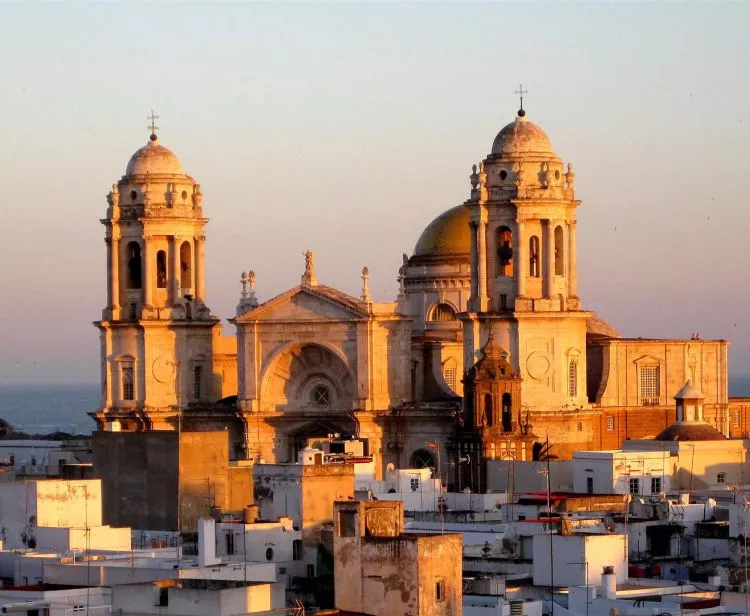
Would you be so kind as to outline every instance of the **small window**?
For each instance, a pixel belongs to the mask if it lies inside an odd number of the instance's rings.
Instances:
[[[312,394],[312,403],[316,406],[320,408],[324,408],[330,405],[331,399],[330,391],[328,387],[324,385],[318,385],[313,389]]]
[[[226,544],[226,551],[228,555],[235,555],[235,539],[233,531],[227,531],[225,536]]]
[[[195,400],[200,400],[202,392],[201,389],[202,365],[196,365],[193,369],[193,394]]]
[[[122,383],[122,399],[128,401],[134,400],[134,380],[133,367],[129,365],[122,367],[121,373]]]
[[[497,229],[497,236],[498,276],[513,276],[513,247],[512,232],[508,227],[502,226]]]
[[[185,241],[180,245],[180,283],[182,289],[192,289],[192,262],[191,246],[189,242]]]
[[[657,494],[661,493],[662,489],[662,477],[651,477],[651,494]]]
[[[536,278],[540,277],[540,261],[539,240],[538,236],[531,236],[529,243],[529,273],[530,277]]]
[[[455,368],[444,368],[444,379],[446,383],[450,389],[454,390],[456,389],[455,374]]]
[[[272,547],[268,547],[266,550],[265,555],[267,561],[273,561],[274,551]]]
[[[37,461],[36,457],[32,456],[31,459],[31,466],[35,467],[37,465]]]
[[[293,560],[298,560],[296,561],[302,560],[303,554],[303,544],[302,540],[293,540]]]
[[[413,492],[415,492],[419,490],[420,485],[420,481],[418,477],[414,477],[410,479],[410,487]]]
[[[560,226],[556,226],[554,233],[554,253],[555,275],[560,276],[564,276],[565,272],[564,259],[564,245],[563,247],[564,235],[563,228]]]
[[[740,412],[738,411],[734,411],[732,417],[733,428],[734,427],[740,427]]]
[[[136,242],[129,242],[126,247],[126,258],[127,272],[126,285],[128,289],[142,289],[142,274],[141,251],[140,245]]]
[[[639,381],[641,405],[645,406],[658,405],[660,398],[660,381],[659,366],[642,366],[640,370]]]
[[[445,601],[446,597],[445,586],[445,580],[441,579],[436,580],[435,587],[435,601],[440,602]]]
[[[615,423],[614,416],[609,415],[611,416],[607,416],[606,421],[606,430],[610,432],[614,431],[615,425]]]
[[[499,302],[500,306],[499,307],[500,311],[504,311],[508,310],[508,295],[503,293],[499,295]]]
[[[159,593],[158,606],[163,607],[168,606],[169,602],[168,587],[159,587]]]
[[[570,397],[576,397],[578,388],[578,361],[577,357],[571,357],[569,361],[568,368],[568,393]]]
[[[486,393],[484,397],[484,411],[485,425],[489,427],[493,426],[493,397],[491,393]]]
[[[717,475],[717,483],[722,484],[726,483],[726,473],[724,472],[719,472]]]
[[[592,477],[586,477],[586,492],[589,494],[593,494],[594,490],[594,478]]]
[[[577,431],[581,432],[582,430],[583,432],[583,423],[579,421],[578,423],[577,421]]]
[[[629,478],[629,493],[635,495],[640,494],[640,478]]]
[[[312,564],[308,564],[307,567],[307,577],[310,578],[314,578],[315,576],[315,566]]]
[[[341,510],[343,511],[339,511],[339,518],[338,537],[355,537],[357,534],[357,529],[356,525],[357,519],[356,511]]]
[[[128,307],[129,313],[129,317],[132,321],[133,320],[137,319],[137,304],[135,303],[130,303]]]
[[[166,288],[167,278],[167,263],[166,252],[162,250],[157,252],[156,259],[156,270],[157,288]]]
[[[439,303],[432,309],[429,321],[451,321],[456,320],[456,313],[453,307],[445,303]]]

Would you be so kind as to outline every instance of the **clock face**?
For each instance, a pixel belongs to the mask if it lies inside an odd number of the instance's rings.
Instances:
[[[154,377],[158,382],[165,383],[171,380],[174,374],[174,364],[164,356],[158,356],[154,361],[152,367],[152,372]]]

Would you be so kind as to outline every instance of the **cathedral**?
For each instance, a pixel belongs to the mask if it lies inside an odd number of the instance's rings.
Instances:
[[[705,419],[726,436],[746,435],[745,409],[728,398],[727,340],[625,338],[585,306],[577,287],[577,220],[581,202],[576,199],[574,166],[560,159],[543,129],[529,120],[522,107],[513,121],[498,132],[485,159],[471,169],[466,201],[444,212],[428,224],[398,271],[399,291],[393,302],[374,302],[369,290],[369,272],[363,268],[361,295],[355,297],[319,282],[313,252],[305,251],[298,284],[270,300],[257,298],[253,271],[241,274],[242,293],[233,319],[236,336],[223,335],[220,320],[211,313],[204,283],[205,212],[200,184],[184,172],[176,155],[153,135],[129,160],[124,175],[112,188],[103,222],[107,249],[107,301],[99,322],[102,390],[100,408],[92,414],[100,431],[228,430],[232,459],[291,463],[307,444],[351,438],[361,441],[364,453],[375,457],[379,473],[388,465],[433,467],[450,487],[484,489],[487,459],[569,459],[575,450],[619,448],[625,439],[654,437],[675,420],[674,396],[689,378],[704,394]]]

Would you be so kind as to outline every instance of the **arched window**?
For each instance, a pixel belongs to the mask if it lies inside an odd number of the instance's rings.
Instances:
[[[556,226],[554,233],[554,247],[555,275],[562,276],[565,274],[564,259],[564,248],[563,244],[564,236],[563,230],[561,226]]]
[[[540,277],[540,261],[539,240],[538,236],[531,236],[529,242],[529,257],[530,261],[529,268],[529,276],[536,278]]]
[[[162,250],[157,252],[156,259],[156,270],[157,288],[166,288],[167,278],[167,265],[166,252]]]
[[[180,245],[180,270],[181,274],[180,285],[182,289],[192,289],[192,271],[191,246],[189,242],[185,241]]]
[[[132,363],[128,363],[121,366],[122,395],[122,399],[126,401],[130,401],[134,400],[134,372]]]
[[[142,275],[141,252],[140,245],[136,242],[129,242],[126,247],[127,271],[127,276],[126,285],[128,289],[142,289]]]
[[[501,402],[502,406],[502,424],[504,432],[512,432],[513,428],[512,423],[512,399],[510,393],[503,393]]]
[[[493,397],[491,393],[486,393],[484,397],[484,407],[485,425],[489,427],[493,426]]]
[[[498,274],[501,276],[513,276],[513,255],[512,232],[507,226],[502,226],[497,229]]]
[[[577,397],[578,379],[578,357],[572,357],[569,359],[568,370],[568,393],[570,397]]]
[[[413,454],[411,458],[411,468],[436,468],[435,459],[430,452],[424,449],[418,449]]]
[[[456,313],[452,306],[448,304],[444,303],[439,303],[432,309],[429,320],[434,321],[450,321],[456,319]]]

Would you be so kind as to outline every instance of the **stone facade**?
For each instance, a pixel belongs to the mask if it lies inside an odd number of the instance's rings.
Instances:
[[[620,447],[625,439],[654,437],[675,420],[671,396],[690,378],[705,394],[705,419],[724,434],[748,435],[750,403],[728,399],[726,340],[663,340],[624,338],[592,312],[586,311],[578,293],[576,232],[579,208],[573,168],[556,154],[546,133],[521,112],[497,134],[489,154],[471,171],[468,200],[439,215],[426,228],[398,271],[399,290],[394,302],[373,302],[365,267],[360,298],[318,283],[313,254],[307,250],[300,284],[267,301],[257,300],[254,272],[242,273],[242,292],[235,316],[236,338],[221,336],[219,321],[206,308],[204,282],[204,217],[200,185],[182,171],[178,159],[154,138],[131,157],[126,173],[109,194],[106,218],[108,297],[101,321],[102,403],[94,415],[100,430],[229,430],[231,458],[280,463],[295,461],[297,452],[313,440],[337,434],[360,437],[377,463],[378,477],[390,462],[399,467],[430,466],[451,485],[482,487],[487,459],[571,458],[573,451]],[[472,368],[490,353],[502,355],[510,373],[472,382]],[[478,390],[493,395],[491,406],[499,414],[476,413],[485,404],[474,399]],[[502,399],[510,394],[510,412],[504,417]]]

